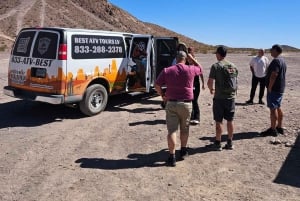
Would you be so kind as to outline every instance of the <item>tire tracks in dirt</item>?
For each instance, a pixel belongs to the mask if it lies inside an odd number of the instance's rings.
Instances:
[[[45,18],[45,12],[46,4],[46,0],[42,0],[42,5],[40,15],[41,20],[40,25],[42,28],[44,26]]]
[[[14,15],[16,15],[16,19],[17,23],[16,27],[16,34],[18,33],[22,26],[24,17],[27,13],[32,7],[36,2],[38,0],[28,0],[24,1],[19,1],[21,2],[20,5],[6,13],[2,15],[0,15],[0,20],[2,20],[6,18],[10,17]],[[0,37],[3,37],[10,40],[11,39],[7,38],[9,37],[2,34],[1,33]],[[43,2],[46,0],[42,0]]]

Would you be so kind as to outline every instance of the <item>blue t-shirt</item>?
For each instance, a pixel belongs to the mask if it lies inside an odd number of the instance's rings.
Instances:
[[[272,91],[280,93],[284,93],[285,85],[286,68],[287,68],[286,64],[283,58],[279,57],[278,58],[274,58],[270,64],[267,70],[266,79],[266,87],[268,87],[270,80],[270,79],[272,72],[274,72],[278,73],[278,76],[277,76],[273,86],[272,89]]]

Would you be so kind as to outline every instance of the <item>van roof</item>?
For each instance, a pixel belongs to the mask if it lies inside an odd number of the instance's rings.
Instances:
[[[59,31],[76,32],[80,32],[97,33],[115,34],[118,34],[132,36],[140,36],[138,35],[145,36],[152,36],[149,34],[138,34],[126,32],[121,32],[113,31],[101,30],[85,29],[75,28],[57,27],[27,27],[29,28],[24,28],[20,31],[27,30],[31,30],[35,29],[42,30],[50,30]]]

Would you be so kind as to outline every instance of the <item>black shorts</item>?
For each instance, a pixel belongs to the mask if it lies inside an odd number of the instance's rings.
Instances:
[[[228,121],[232,121],[234,117],[235,109],[235,99],[214,99],[213,102],[213,112],[214,120],[217,122],[222,122],[223,120],[224,119]]]

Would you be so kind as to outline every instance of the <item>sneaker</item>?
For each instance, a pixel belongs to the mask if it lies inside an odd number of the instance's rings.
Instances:
[[[222,147],[221,144],[211,143],[213,144],[206,145],[206,149],[207,148],[213,151],[222,151]]]
[[[176,165],[176,158],[177,157],[173,156],[170,155],[166,162],[167,166],[175,167]]]
[[[280,127],[276,127],[277,132],[280,134],[284,135],[284,131],[283,128]]]
[[[253,101],[251,100],[249,100],[244,103],[252,105],[253,103]]]
[[[259,104],[264,105],[265,103],[261,100],[259,100]]]
[[[277,137],[278,135],[278,133],[276,129],[275,129],[270,128],[260,133],[260,136],[266,137],[267,136],[272,136]]]
[[[198,120],[194,120],[195,125],[196,124],[199,124],[201,122]]]
[[[184,160],[186,158],[189,156],[187,149],[181,149],[180,152],[180,159]]]
[[[224,149],[231,150],[235,149],[234,148],[233,144],[230,144],[226,143],[224,147]]]

